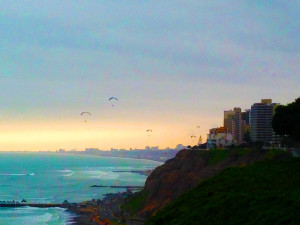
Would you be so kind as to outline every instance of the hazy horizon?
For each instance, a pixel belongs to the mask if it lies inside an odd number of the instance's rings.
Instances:
[[[0,0],[1,9],[0,20],[0,97],[0,151],[27,150],[38,151],[42,149],[56,150],[61,149],[83,149],[91,147],[106,150],[113,148],[142,148],[146,146],[173,147],[179,144],[188,145],[193,144],[190,135],[202,136],[205,141],[208,129],[223,125],[223,111],[238,107],[249,109],[253,103],[259,102],[263,98],[272,98],[274,102],[284,104],[294,101],[299,95],[300,78],[299,74],[300,64],[300,2],[296,0],[285,2],[275,0],[270,3],[256,0],[248,1],[223,1],[219,0],[212,2],[195,0],[135,1],[126,2],[118,0],[112,1],[80,0],[66,1],[51,0],[37,1],[6,1]],[[93,113],[90,119],[85,123],[80,113],[86,111]],[[113,108],[108,100],[112,95],[120,99]],[[151,137],[146,133],[147,129],[153,130]]]

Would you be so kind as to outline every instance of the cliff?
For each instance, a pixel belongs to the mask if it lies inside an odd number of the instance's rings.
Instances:
[[[300,224],[300,159],[300,157],[280,160],[264,160],[242,167],[233,167],[225,169],[215,176],[202,182],[182,195],[173,202],[157,212],[155,216],[151,216],[144,225],[188,225],[192,224],[221,225],[225,224],[238,225],[242,224],[253,225],[296,224]]]
[[[236,149],[232,150],[211,150],[207,151],[195,150],[181,150],[174,158],[169,160],[164,164],[156,168],[147,179],[145,185],[144,189],[126,204],[122,207],[133,214],[145,217],[155,214],[156,212],[175,200],[190,189],[196,186],[201,182],[215,175],[224,169],[229,167],[244,166],[254,162],[262,160],[266,158],[281,158],[290,157],[290,154],[286,153],[271,152],[267,150],[257,150]]]

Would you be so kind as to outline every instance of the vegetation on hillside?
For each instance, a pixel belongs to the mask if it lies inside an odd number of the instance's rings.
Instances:
[[[131,200],[122,205],[121,206],[120,208],[125,211],[131,215],[136,215],[137,213],[142,207],[143,206],[148,194],[147,192],[143,192],[141,193],[137,193],[129,199]]]
[[[277,156],[279,151],[274,151],[269,154],[266,160],[254,163],[244,167],[237,167],[227,168],[217,175],[205,181],[196,187],[185,193],[174,202],[165,207],[154,216],[149,218],[146,225],[187,225],[191,224],[204,225],[219,225],[228,224],[236,225],[245,224],[252,225],[300,224],[300,158],[291,158],[279,161],[271,159]]]
[[[293,102],[287,105],[281,105],[277,107],[276,108],[274,116],[272,122],[272,127],[276,134],[280,135],[285,137],[283,141],[287,143],[285,144],[290,144],[295,145],[294,141],[295,142],[300,142],[300,97]]]
[[[121,208],[131,215],[145,216],[147,217],[154,213],[159,209],[164,207],[168,202],[172,202],[181,195],[190,189],[197,186],[202,181],[220,172],[225,168],[236,166],[244,166],[253,162],[265,159],[283,159],[292,157],[291,153],[280,150],[273,149],[271,150],[263,150],[244,148],[235,148],[235,149],[200,151],[201,150],[188,150],[179,152],[175,158],[167,161],[163,166],[157,168],[147,179],[145,187],[142,191],[127,199],[125,204]]]

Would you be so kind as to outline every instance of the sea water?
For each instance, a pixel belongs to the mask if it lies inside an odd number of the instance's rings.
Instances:
[[[24,199],[29,202],[44,203],[61,203],[65,200],[72,203],[101,198],[104,194],[118,192],[127,191],[123,188],[92,188],[91,185],[120,186],[132,185],[139,186],[143,186],[147,176],[136,173],[129,172],[133,170],[143,170],[152,169],[162,164],[156,161],[103,157],[98,156],[78,155],[51,153],[0,153],[0,201],[21,201]],[[70,224],[72,215],[63,209],[57,208],[37,208],[26,207],[22,208],[0,208],[0,224]],[[116,172],[118,171],[129,171],[127,172]]]

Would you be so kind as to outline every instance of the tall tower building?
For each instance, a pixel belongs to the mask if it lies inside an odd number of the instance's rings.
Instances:
[[[234,116],[232,122],[232,131],[233,141],[235,144],[239,144],[242,143],[243,139],[243,133],[242,128],[243,122],[242,124],[241,108],[234,108]]]
[[[240,144],[243,142],[243,138],[244,132],[243,133],[244,124],[243,124],[241,108],[240,108],[237,107],[232,110],[226,111],[224,111],[224,127],[226,127],[228,132],[232,134],[233,142],[235,144]]]
[[[247,126],[248,125],[250,124],[250,109],[246,109],[245,112],[242,112],[242,120],[244,120]]]
[[[251,106],[251,110],[250,117],[251,140],[254,142],[273,143],[275,142],[275,133],[273,132],[272,125],[272,118],[274,114],[276,106],[280,105],[276,103],[272,103],[272,99],[263,99],[262,98],[261,103],[256,103]]]
[[[235,114],[233,110],[227,110],[229,111],[224,111],[224,126],[227,130],[228,133],[232,133],[232,128],[233,118]]]

